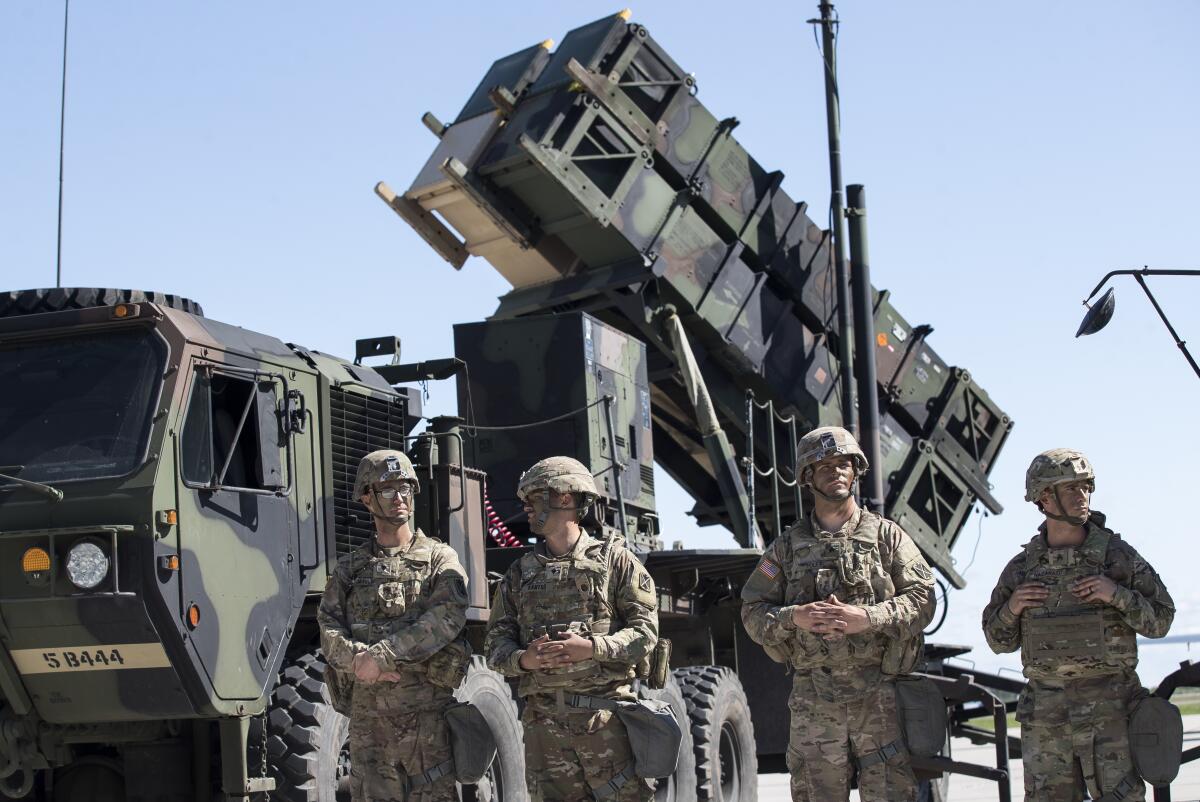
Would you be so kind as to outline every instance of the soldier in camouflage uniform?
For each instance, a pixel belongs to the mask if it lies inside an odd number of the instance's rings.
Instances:
[[[1004,569],[982,617],[983,629],[990,647],[999,654],[1020,650],[1027,683],[1019,701],[1026,800],[1063,802],[1081,800],[1084,784],[1093,800],[1144,800],[1144,785],[1133,771],[1127,734],[1127,714],[1145,693],[1135,672],[1137,661],[1136,634],[1154,638],[1165,636],[1174,617],[1174,603],[1155,571],[1131,546],[1105,526],[1105,516],[1089,509],[1095,474],[1088,459],[1078,451],[1059,448],[1042,453],[1032,461],[1026,476],[1026,500],[1035,503],[1046,518],[1038,533]]]
[[[544,541],[510,567],[495,593],[485,649],[490,666],[506,676],[519,678],[519,694],[525,701],[523,716],[528,790],[534,800],[649,802],[654,797],[651,783],[636,776],[627,731],[614,711],[614,702],[635,700],[631,684],[637,664],[653,652],[658,630],[656,590],[648,571],[621,542],[595,540],[580,524],[598,495],[591,473],[578,460],[555,456],[538,462],[522,475],[518,490],[534,532]]]
[[[353,491],[374,517],[376,531],[373,540],[341,558],[327,585],[318,613],[324,657],[336,674],[330,690],[349,689],[351,788],[354,802],[457,802],[449,730],[442,714],[464,674],[470,651],[463,636],[467,606],[466,575],[453,549],[410,528],[409,517],[419,485],[409,458],[400,451],[382,450],[370,453],[360,462]]]
[[[840,427],[822,427],[802,437],[798,445],[799,480],[813,491],[813,515],[795,523],[769,546],[742,590],[742,620],[749,635],[775,659],[790,664],[795,672],[790,700],[791,728],[787,757],[793,802],[834,802],[848,798],[855,769],[863,802],[901,802],[915,799],[916,785],[897,719],[894,677],[911,671],[922,647],[922,631],[934,614],[933,575],[911,538],[895,523],[859,507],[851,492],[855,481],[869,466],[853,435]]]

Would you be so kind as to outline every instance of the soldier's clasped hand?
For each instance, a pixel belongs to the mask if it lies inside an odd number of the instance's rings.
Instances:
[[[870,620],[864,608],[860,606],[842,602],[835,595],[831,595],[826,603],[836,610],[837,620],[842,622],[839,635],[852,635],[866,631],[870,625]]]
[[[1085,602],[1097,601],[1109,604],[1113,602],[1117,588],[1116,582],[1107,577],[1100,574],[1078,580],[1071,587],[1071,592]]]
[[[543,635],[530,642],[519,661],[519,665],[526,670],[544,670],[566,666],[591,658],[594,653],[594,645],[592,641],[575,633],[562,633],[556,638],[552,639],[547,635]]]
[[[372,683],[378,681],[382,672],[378,664],[372,655],[367,652],[361,652],[355,655],[353,662],[353,668],[356,679],[365,683]]]
[[[1008,608],[1013,615],[1019,616],[1027,608],[1043,606],[1049,595],[1048,589],[1039,582],[1026,582],[1015,589],[1008,601]]]
[[[793,613],[793,621],[798,628],[818,635],[836,637],[844,633],[847,623],[842,617],[838,606],[822,601],[818,601],[796,607]]]

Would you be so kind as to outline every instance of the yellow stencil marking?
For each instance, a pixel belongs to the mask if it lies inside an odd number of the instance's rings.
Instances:
[[[170,663],[161,644],[156,642],[124,644],[107,644],[71,647],[40,648],[13,650],[11,655],[19,672],[25,675],[37,674],[169,667]]]

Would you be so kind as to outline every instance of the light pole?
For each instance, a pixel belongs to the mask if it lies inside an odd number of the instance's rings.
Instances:
[[[1196,375],[1200,378],[1200,368],[1186,347],[1186,342],[1181,340],[1146,283],[1144,277],[1152,275],[1159,276],[1200,276],[1200,270],[1163,270],[1144,267],[1142,269],[1110,271],[1104,277],[1083,302],[1088,310],[1076,333],[1076,337],[1092,334],[1100,330],[1110,321],[1115,310],[1115,298],[1114,291],[1111,287],[1096,304],[1092,305],[1088,303],[1114,275],[1132,275],[1141,287]]]

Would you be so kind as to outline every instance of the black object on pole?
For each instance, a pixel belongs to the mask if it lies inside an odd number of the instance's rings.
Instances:
[[[822,29],[822,53],[824,62],[831,191],[831,218],[837,305],[838,356],[841,366],[841,400],[844,428],[858,435],[858,419],[852,368],[850,302],[849,278],[845,258],[844,233],[843,186],[840,143],[840,110],[837,79],[835,28],[839,23],[833,14],[834,6],[826,0],[819,4],[820,20],[808,20],[813,24],[819,24]]]
[[[56,287],[62,287],[62,240],[63,194],[64,150],[65,134],[65,107],[67,64],[68,23],[69,19],[69,0],[65,0],[64,9],[63,59],[60,104],[60,140],[58,192],[57,246],[56,251]]]
[[[847,185],[847,209],[850,256],[851,287],[853,299],[854,336],[855,344],[854,362],[857,381],[860,425],[858,439],[870,466],[865,483],[860,489],[864,496],[864,505],[869,509],[880,514],[884,513],[883,478],[880,443],[880,418],[878,398],[875,350],[873,343],[873,316],[867,235],[865,190],[861,184]]]
[[[1122,275],[1132,275],[1146,294],[1156,312],[1167,328],[1177,346],[1197,376],[1200,377],[1200,367],[1187,349],[1186,342],[1180,338],[1145,281],[1145,276],[1200,276],[1200,270],[1154,269],[1143,267],[1142,269],[1109,271],[1102,279],[1083,302],[1089,310],[1076,333],[1076,337],[1092,334],[1104,327],[1111,318],[1116,304],[1111,288],[1096,306],[1089,306],[1087,302],[1096,295],[1113,276]]]

